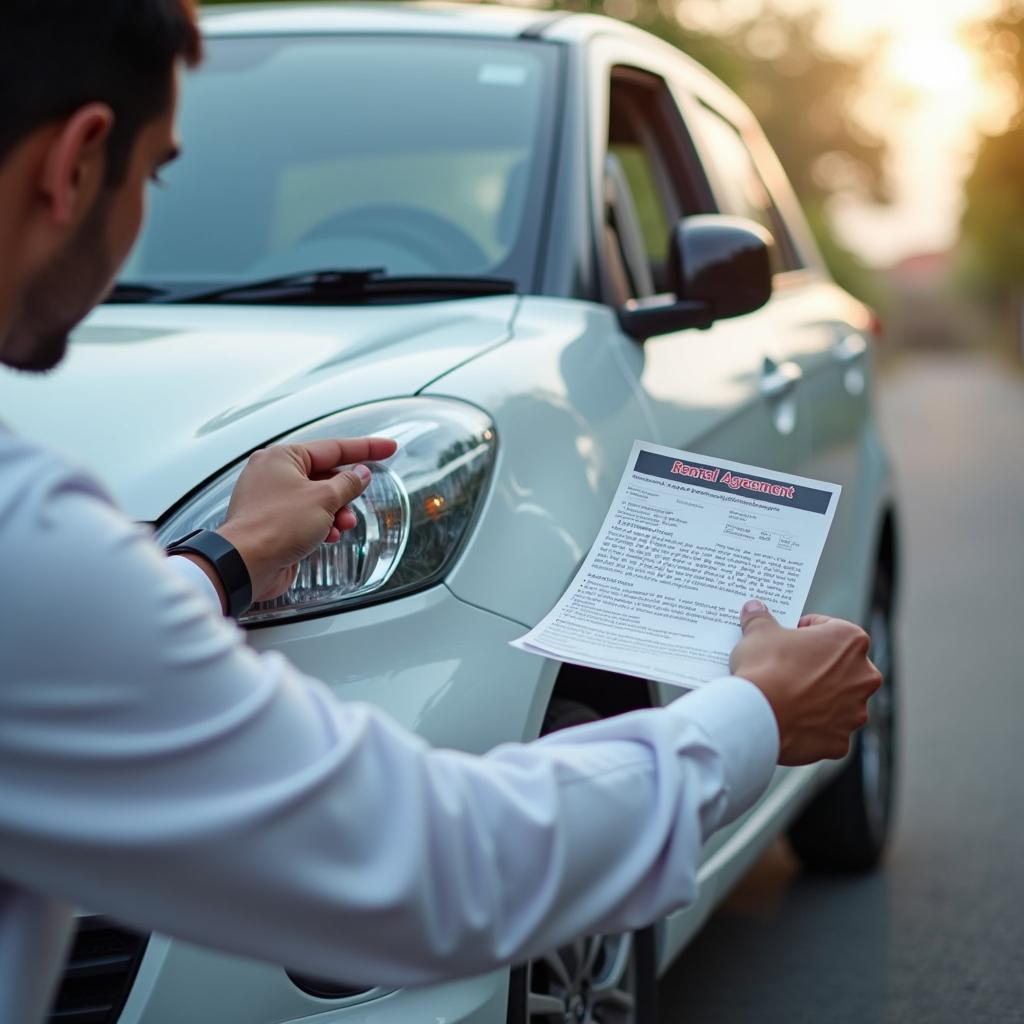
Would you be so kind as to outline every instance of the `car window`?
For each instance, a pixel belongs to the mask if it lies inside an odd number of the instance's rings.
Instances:
[[[634,200],[639,227],[643,238],[646,255],[652,264],[665,259],[671,223],[658,187],[652,154],[640,141],[619,141],[609,143],[609,151],[616,156],[622,167]]]
[[[554,88],[554,48],[527,41],[330,37],[212,38],[203,66],[183,86],[180,131],[186,142],[185,158],[166,172],[167,189],[153,191],[148,225],[122,277],[158,285],[194,281],[234,281],[324,269],[380,267],[393,274],[482,274],[515,278],[524,288],[531,286],[541,204],[529,198],[543,193],[548,168]]]
[[[739,130],[730,122],[704,104],[698,104],[695,109],[696,129],[703,139],[712,160],[716,186],[720,196],[721,212],[750,219],[766,228],[776,241],[772,256],[775,273],[796,269],[800,264],[784,221],[771,196],[752,156]]]
[[[614,303],[630,298],[669,290],[666,274],[670,235],[679,219],[697,208],[687,178],[682,150],[685,133],[679,112],[662,78],[634,68],[614,68],[611,74],[605,188],[604,263],[610,300]]]

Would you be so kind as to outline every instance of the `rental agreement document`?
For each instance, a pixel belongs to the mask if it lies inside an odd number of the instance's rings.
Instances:
[[[584,563],[561,599],[539,624],[512,645],[546,657],[692,688],[728,673],[729,654],[740,637],[739,612],[746,599],[761,598],[783,626],[797,626],[839,500],[840,486],[636,441],[604,523]]]

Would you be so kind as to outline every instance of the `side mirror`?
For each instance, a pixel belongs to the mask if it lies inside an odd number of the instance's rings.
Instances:
[[[628,302],[618,312],[623,331],[638,340],[689,328],[708,328],[717,320],[740,316],[754,311],[766,304],[772,295],[773,279],[770,253],[775,241],[769,233],[754,221],[721,215],[699,215],[680,220],[673,233],[668,261],[671,281],[676,293],[675,302],[663,295]]]

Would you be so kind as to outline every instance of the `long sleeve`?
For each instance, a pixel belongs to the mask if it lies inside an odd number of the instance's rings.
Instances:
[[[775,720],[761,693],[744,680],[724,679],[663,709],[639,712],[476,756],[432,748],[369,705],[338,702],[323,684],[303,676],[277,655],[254,653],[139,529],[122,518],[90,482],[29,448],[0,444],[0,561],[5,577],[0,600],[0,874],[11,884],[116,916],[127,923],[317,974],[394,987],[472,974],[555,947],[581,932],[637,927],[693,899],[700,845],[707,835],[749,807],[767,784],[778,751]]]
[[[222,610],[221,600],[213,583],[207,574],[194,562],[180,555],[173,555],[167,559],[167,564],[186,584],[205,596],[213,610],[219,614]]]

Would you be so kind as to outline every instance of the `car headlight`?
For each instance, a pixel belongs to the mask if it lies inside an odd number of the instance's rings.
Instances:
[[[365,493],[350,506],[357,519],[357,527],[345,532],[336,544],[323,544],[301,563],[294,583],[287,593],[272,601],[254,604],[240,621],[249,624],[277,621],[348,607],[422,588],[440,579],[461,547],[483,494],[495,454],[496,437],[492,421],[477,408],[450,400],[417,398],[386,401],[333,415],[278,440],[283,443],[338,437],[385,436],[398,441],[398,452],[384,464],[369,463],[374,475]],[[163,545],[195,529],[214,529],[223,523],[232,491],[245,464],[243,460],[201,490],[159,528],[158,537]]]

